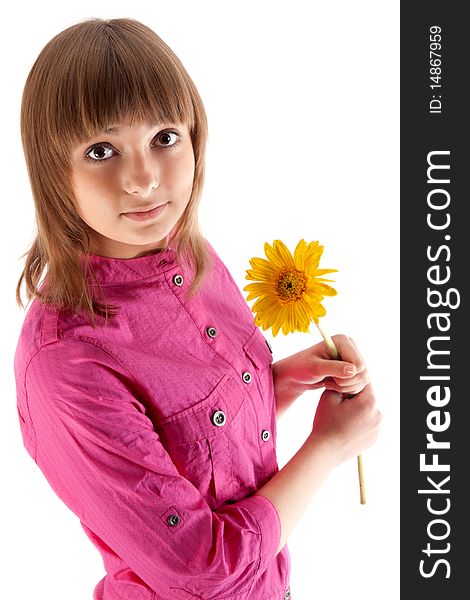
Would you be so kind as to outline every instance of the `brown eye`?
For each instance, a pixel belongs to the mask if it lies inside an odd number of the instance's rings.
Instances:
[[[176,132],[170,131],[165,131],[167,132],[163,132],[157,136],[157,138],[164,147],[169,147],[174,146],[177,142],[178,135]],[[172,140],[173,138],[173,144],[172,142],[171,144]]]
[[[101,144],[97,144],[91,148],[86,154],[87,158],[95,162],[100,162],[105,160],[110,157],[106,155],[106,150],[113,152],[110,148]]]

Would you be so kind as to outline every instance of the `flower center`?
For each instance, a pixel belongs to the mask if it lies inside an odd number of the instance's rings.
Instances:
[[[305,293],[307,280],[303,272],[301,272],[295,269],[282,270],[277,283],[277,293],[279,300],[283,303],[295,302]]]

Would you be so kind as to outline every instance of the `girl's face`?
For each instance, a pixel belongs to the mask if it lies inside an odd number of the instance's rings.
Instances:
[[[174,123],[154,124],[136,124],[132,126],[121,124],[109,129],[101,135],[76,146],[72,151],[72,183],[81,216],[90,228],[91,252],[98,255],[119,258],[134,258],[146,255],[166,246],[166,237],[181,216],[190,198],[193,184],[195,162],[188,126]],[[146,211],[160,205],[164,205],[155,216],[144,220],[138,220],[127,217],[124,213]]]

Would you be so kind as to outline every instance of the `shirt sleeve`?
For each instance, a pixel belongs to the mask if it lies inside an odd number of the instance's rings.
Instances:
[[[93,343],[82,340],[62,339],[42,347],[31,361],[26,372],[25,385],[29,410],[36,437],[36,453],[34,459],[58,497],[97,535],[152,589],[162,596],[187,598],[188,593],[207,598],[238,594],[248,590],[276,556],[281,533],[279,515],[273,504],[265,496],[254,495],[215,510],[211,509],[196,487],[178,472],[136,393],[136,383],[123,365],[107,351]]]

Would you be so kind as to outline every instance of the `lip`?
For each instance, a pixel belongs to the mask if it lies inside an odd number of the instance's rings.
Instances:
[[[153,218],[159,215],[164,209],[167,203],[162,204],[152,209],[145,211],[139,212],[135,212],[121,213],[125,216],[131,219],[141,221],[148,220]]]

